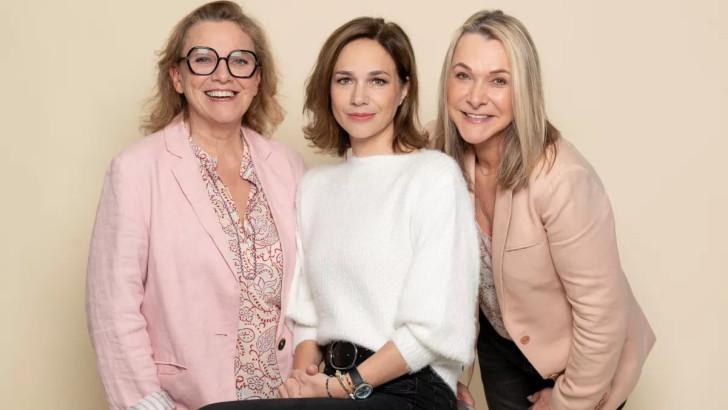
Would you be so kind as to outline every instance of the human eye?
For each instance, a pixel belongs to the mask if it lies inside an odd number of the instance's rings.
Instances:
[[[253,63],[253,59],[254,59],[252,55],[241,51],[238,51],[231,53],[229,59],[230,63],[237,66],[245,66]]]
[[[190,57],[191,62],[198,64],[212,64],[216,62],[216,57],[210,50],[202,49],[197,49],[193,51]]]
[[[371,80],[371,83],[376,86],[383,86],[387,84],[388,84],[388,82],[387,80],[383,78],[376,77]]]
[[[493,79],[493,84],[494,84],[501,87],[509,85],[508,84],[508,80],[504,78],[500,77],[495,77],[497,78]]]
[[[193,57],[193,62],[201,64],[207,64],[212,62],[213,60],[210,56],[204,55],[198,55]]]
[[[249,64],[250,63],[247,58],[241,57],[231,57],[230,62],[232,64],[238,66],[245,66]]]
[[[459,80],[466,80],[470,79],[470,75],[467,73],[463,71],[456,71],[454,75],[455,78]]]
[[[336,78],[335,82],[340,85],[348,85],[352,83],[354,81],[349,77],[345,76],[341,76]]]

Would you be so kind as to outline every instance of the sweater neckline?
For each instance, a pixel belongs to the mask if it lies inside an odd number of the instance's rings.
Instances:
[[[356,156],[352,154],[347,159],[347,163],[352,164],[368,164],[372,163],[395,162],[409,158],[412,158],[412,156],[421,154],[426,150],[422,149],[412,152],[408,153],[388,154],[379,154],[364,156]]]

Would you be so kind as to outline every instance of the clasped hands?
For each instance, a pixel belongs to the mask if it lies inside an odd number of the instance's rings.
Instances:
[[[278,391],[280,398],[306,398],[329,397],[326,387],[326,383],[328,378],[328,392],[335,398],[348,398],[348,394],[342,387],[336,377],[331,377],[319,372],[319,368],[315,365],[309,365],[305,370],[297,369],[293,369],[288,379],[279,386]]]

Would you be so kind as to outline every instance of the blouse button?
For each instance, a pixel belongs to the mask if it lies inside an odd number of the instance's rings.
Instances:
[[[530,342],[530,338],[527,334],[526,336],[523,336],[520,340],[521,344],[525,345],[529,343]]]
[[[286,342],[285,338],[282,338],[279,342],[278,346],[278,350],[281,351],[284,349]]]

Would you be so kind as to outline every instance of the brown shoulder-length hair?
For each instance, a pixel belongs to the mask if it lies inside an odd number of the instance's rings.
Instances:
[[[185,53],[183,49],[186,36],[190,28],[195,24],[202,21],[229,21],[235,23],[252,39],[258,60],[261,77],[258,92],[240,123],[264,135],[268,135],[283,121],[284,111],[277,99],[278,75],[267,39],[261,26],[253,19],[244,13],[239,5],[230,1],[215,1],[203,5],[193,11],[177,23],[168,39],[165,48],[158,53],[159,56],[156,89],[154,96],[148,101],[149,109],[143,120],[141,129],[146,133],[153,133],[163,128],[177,115],[187,109],[185,96],[176,92],[169,73],[171,68],[176,65]]]
[[[548,120],[546,115],[539,59],[534,43],[524,25],[517,19],[498,10],[483,10],[472,15],[456,32],[443,63],[440,80],[438,117],[435,125],[434,136],[437,147],[452,156],[460,166],[472,190],[472,181],[465,168],[464,157],[469,145],[460,135],[457,129],[449,117],[447,107],[447,84],[452,68],[452,60],[455,49],[461,37],[468,33],[480,34],[486,38],[498,40],[504,47],[512,69],[513,121],[505,131],[504,146],[497,174],[497,184],[502,187],[516,189],[527,187],[530,176],[539,165],[549,167],[553,164],[556,152],[556,142],[560,136],[559,132]]]
[[[316,147],[322,151],[343,156],[351,145],[349,135],[336,121],[331,110],[331,99],[330,94],[333,71],[341,50],[350,42],[360,39],[372,39],[383,47],[393,59],[400,83],[409,85],[406,98],[398,108],[394,118],[394,136],[393,147],[395,151],[418,149],[427,146],[427,140],[422,132],[417,115],[418,109],[418,80],[414,53],[408,36],[398,25],[380,18],[360,17],[346,23],[331,34],[321,49],[312,73],[306,82],[306,92],[303,112],[308,116],[308,123],[303,129],[306,138]]]

